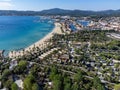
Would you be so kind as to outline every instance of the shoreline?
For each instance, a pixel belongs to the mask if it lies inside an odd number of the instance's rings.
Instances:
[[[8,54],[8,55],[10,58],[14,58],[19,56],[23,56],[23,55],[28,53],[26,52],[30,52],[33,48],[38,47],[42,49],[43,48],[47,47],[46,43],[45,42],[49,40],[49,39],[53,37],[53,34],[57,33],[58,34],[62,34],[61,28],[61,24],[56,22],[54,24],[55,26],[52,31],[45,36],[41,39],[38,41],[27,47],[22,50],[18,51],[10,51]]]

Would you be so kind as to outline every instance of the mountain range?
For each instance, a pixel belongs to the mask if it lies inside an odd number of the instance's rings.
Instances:
[[[0,10],[0,16],[5,15],[19,15],[20,16],[25,15],[29,16],[38,15],[63,15],[78,16],[120,16],[120,10],[110,10],[98,11],[94,11],[80,10],[68,10],[56,8],[52,9],[51,9],[39,11],[22,11],[8,10]]]

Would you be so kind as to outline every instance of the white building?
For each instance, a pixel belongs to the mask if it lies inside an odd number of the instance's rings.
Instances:
[[[16,80],[15,82],[19,88],[23,89],[23,82],[20,78],[19,80]]]

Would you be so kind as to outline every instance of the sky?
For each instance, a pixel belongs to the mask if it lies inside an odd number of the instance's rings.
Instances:
[[[57,8],[66,9],[75,10],[73,9],[86,10],[91,10],[98,11],[111,9],[115,10],[120,9],[120,0],[0,0],[0,10],[26,10],[24,11],[29,10],[40,11],[46,9]]]

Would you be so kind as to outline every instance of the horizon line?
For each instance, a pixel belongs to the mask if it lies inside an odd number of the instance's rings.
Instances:
[[[7,10],[1,9],[0,10],[1,11],[35,11],[35,12],[39,11],[37,12],[47,10],[55,9],[68,10],[74,11],[75,10],[85,11],[89,11],[98,12],[103,11],[114,10],[112,11],[120,10],[120,9],[109,9],[97,10],[91,10],[87,9],[89,10],[85,9],[86,10],[82,9],[70,9],[58,8],[51,8],[47,9],[37,10],[18,10],[12,9],[14,10],[10,9],[12,10],[5,9]]]

